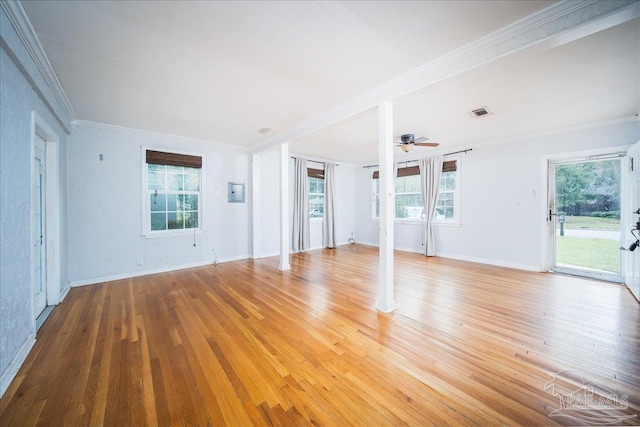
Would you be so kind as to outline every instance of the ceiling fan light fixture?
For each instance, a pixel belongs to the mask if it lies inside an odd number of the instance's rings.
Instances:
[[[404,144],[408,144],[413,142],[415,138],[414,135],[415,134],[405,134],[401,136],[401,142]]]
[[[413,147],[412,144],[406,143],[404,143],[400,145],[400,148],[406,153],[412,150]]]

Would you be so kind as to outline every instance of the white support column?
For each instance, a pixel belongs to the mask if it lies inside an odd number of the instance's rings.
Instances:
[[[260,181],[261,168],[260,163],[260,155],[254,154],[252,156],[252,188],[251,186],[252,194],[252,258],[256,259],[260,258],[261,248],[261,217],[260,212],[261,208]]]
[[[280,146],[280,257],[279,270],[290,270],[289,256],[291,243],[290,242],[289,209],[289,153],[288,144],[282,143]]]
[[[389,103],[382,103],[378,105],[379,126],[379,152],[380,216],[379,225],[380,229],[379,244],[379,295],[376,307],[379,311],[386,313],[392,312],[396,308],[394,298],[394,238],[395,196],[393,154],[393,105]]]

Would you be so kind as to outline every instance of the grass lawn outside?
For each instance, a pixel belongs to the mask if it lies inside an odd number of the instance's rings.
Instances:
[[[586,216],[565,216],[565,229],[580,229],[603,230],[620,230],[620,219],[601,218]]]
[[[620,273],[620,244],[617,240],[560,236],[556,236],[556,264],[560,266],[584,268],[615,273]]]

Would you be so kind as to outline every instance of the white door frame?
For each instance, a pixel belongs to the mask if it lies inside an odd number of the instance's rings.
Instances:
[[[32,192],[31,207],[31,221],[32,228],[31,232],[32,264],[32,291],[34,303],[34,314],[37,318],[44,311],[47,305],[46,254],[46,235],[46,175],[45,171],[46,163],[46,150],[45,141],[37,135],[34,139],[34,150],[32,172],[32,181],[31,188]]]
[[[622,171],[623,181],[626,187],[624,191],[626,200],[622,206],[623,214],[620,219],[623,220],[623,241],[622,246],[627,248],[634,242],[630,230],[636,226],[639,216],[633,213],[640,207],[640,174],[640,140],[628,150],[628,156]],[[640,248],[636,248],[634,252],[623,251],[622,255],[626,265],[624,268],[625,283],[637,300],[640,301]],[[633,170],[630,168],[633,163]],[[640,233],[636,232],[636,236]]]
[[[46,238],[45,245],[46,249],[45,272],[46,281],[47,305],[55,305],[60,302],[61,288],[60,272],[61,264],[60,198],[59,149],[59,138],[50,126],[36,112],[32,110],[31,137],[31,158],[34,158],[35,151],[36,135],[45,140],[45,198],[44,202]],[[35,305],[32,303],[32,330],[36,331],[36,320]],[[31,164],[32,169],[34,163],[32,159]]]
[[[548,212],[553,192],[552,185],[556,184],[550,180],[553,174],[551,169],[556,163],[584,158],[601,156],[618,153],[626,155],[629,145],[616,146],[572,152],[555,154],[543,157],[542,180],[544,183],[543,188],[547,188],[547,194],[545,199],[541,203],[541,216],[546,219],[546,226],[542,227],[541,234],[544,244],[541,245],[541,263],[542,267],[541,271],[547,272],[551,271],[551,251],[556,249],[553,247],[555,228],[553,222],[548,220]],[[621,210],[625,204],[625,183],[623,178],[621,185]],[[617,280],[611,277],[607,277],[602,280],[617,282],[622,282],[622,279]],[[624,256],[621,260],[621,277],[624,271],[625,265]],[[597,279],[601,279],[601,277],[593,277]]]

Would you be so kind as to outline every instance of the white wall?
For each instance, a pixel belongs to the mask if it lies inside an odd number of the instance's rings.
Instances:
[[[354,165],[345,163],[341,163],[335,167],[336,191],[336,216],[335,220],[336,226],[336,243],[339,245],[347,244],[353,232],[355,236],[355,226],[356,220],[355,211],[356,201],[354,197],[356,190],[355,180],[356,172],[359,168]]]
[[[66,132],[61,123],[59,107],[52,99],[51,92],[8,19],[3,9],[0,9],[0,100],[0,206],[0,326],[0,397],[4,392],[34,343],[35,335],[35,324],[31,277],[31,217],[32,111],[36,112],[58,138],[58,159],[60,179],[64,182],[66,178],[66,162],[63,154],[66,148]],[[67,274],[65,203],[66,193],[64,187],[60,189],[59,207],[60,211],[59,227],[61,232],[60,251],[57,255],[60,265],[59,277],[48,279],[59,283],[68,283]]]
[[[73,285],[99,282],[106,278],[123,277],[205,263],[249,257],[249,203],[227,203],[227,182],[243,182],[249,184],[249,152],[243,148],[163,134],[110,126],[82,123],[68,139],[68,211],[69,233],[69,278]],[[142,200],[143,153],[141,146],[199,154],[203,155],[203,232],[195,234],[195,248],[194,235],[146,238],[142,234]],[[139,258],[144,263],[140,266],[136,265]]]
[[[436,226],[437,255],[538,271],[543,268],[542,247],[546,242],[541,238],[546,228],[544,213],[546,204],[546,172],[544,157],[556,154],[608,147],[632,145],[640,135],[640,127],[637,121],[514,141],[501,144],[480,146],[462,157],[459,164],[461,189],[461,227]],[[360,168],[356,174],[356,241],[378,245],[378,223],[370,220],[371,169]],[[416,224],[397,224],[395,232],[395,247],[401,249],[422,252],[420,226]]]
[[[260,250],[259,257],[265,257],[278,255],[280,250],[280,193],[279,188],[280,170],[279,163],[280,155],[278,150],[272,150],[260,155],[260,212]]]

